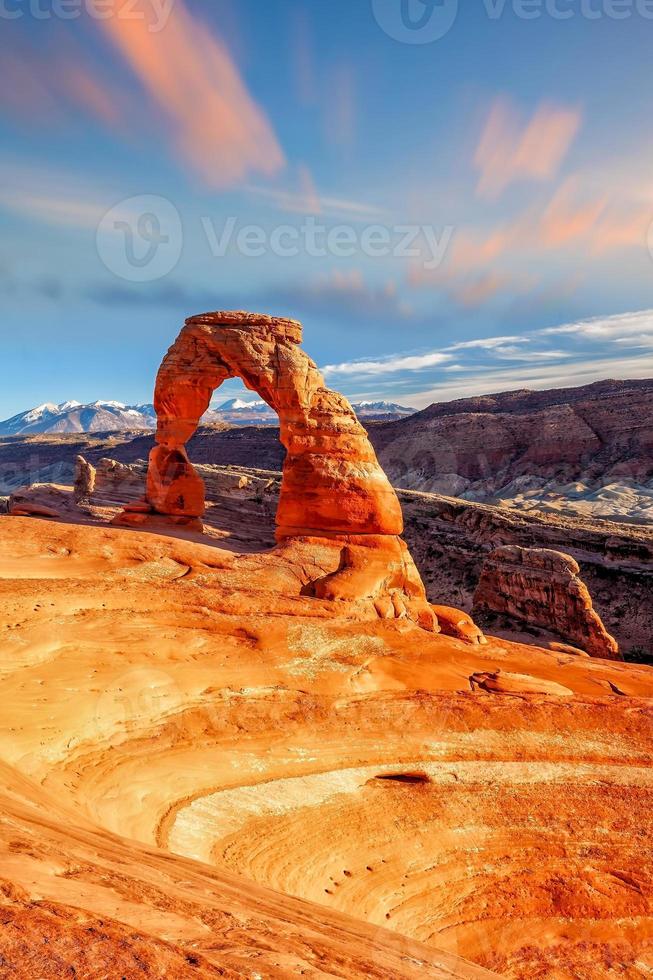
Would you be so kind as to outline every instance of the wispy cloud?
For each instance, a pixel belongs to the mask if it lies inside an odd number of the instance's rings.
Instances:
[[[502,347],[508,344],[523,344],[528,342],[528,338],[522,335],[508,335],[493,337],[476,339],[457,343],[446,348],[449,351],[459,351],[476,349],[489,350]]]
[[[262,109],[249,92],[224,42],[188,10],[183,0],[175,0],[163,31],[152,32],[147,24],[147,0],[136,0],[135,6],[143,19],[110,17],[98,22],[141,83],[153,105],[166,121],[175,153],[211,186],[218,188],[234,186],[253,173],[271,176],[279,172],[285,164],[284,155],[272,126]]]
[[[347,148],[354,143],[356,128],[356,112],[355,79],[353,67],[349,64],[341,63],[334,66],[329,73],[326,89],[327,94],[325,104],[324,115],[325,138],[328,145]]]
[[[0,161],[0,208],[16,213],[52,226],[94,230],[112,202],[112,192],[107,188],[102,188],[63,172],[31,166],[17,161]]]
[[[634,346],[642,346],[647,340],[649,345],[653,348],[653,309],[635,312],[629,312],[606,317],[597,317],[561,325],[556,327],[545,328],[539,332],[543,336],[556,336],[569,335],[591,341],[604,341],[613,342],[625,345],[632,341]]]
[[[565,384],[581,384],[604,377],[647,377],[653,374],[653,358],[634,354],[639,350],[653,350],[653,309],[639,312],[596,318],[518,334],[493,336],[455,343],[425,352],[402,352],[375,359],[362,359],[327,366],[324,370],[330,376],[388,376],[387,382],[382,382],[377,396],[389,396],[399,384],[414,383],[420,373],[432,369],[436,376],[441,373],[442,380],[435,386],[410,398],[412,404],[428,403],[426,399],[434,400],[436,392],[441,400],[456,392],[458,397],[498,390],[497,385],[540,388]],[[609,348],[611,344],[619,345],[618,356],[610,355]],[[569,346],[562,344],[564,337],[569,338]],[[455,380],[447,378],[448,373],[455,374]],[[559,346],[550,346],[554,337]]]
[[[474,162],[479,174],[477,193],[482,198],[497,199],[509,185],[518,180],[544,181],[554,178],[580,126],[581,115],[578,109],[543,103],[526,124],[522,123],[517,111],[509,100],[499,99],[493,104],[477,147]]]
[[[417,371],[441,365],[451,359],[451,355],[441,352],[429,352],[424,354],[408,355],[395,355],[379,360],[359,360],[337,364],[327,365],[322,369],[325,376],[346,375],[362,376],[367,375],[382,375],[405,371]]]
[[[305,215],[319,215],[325,218],[345,218],[352,220],[369,221],[387,214],[383,209],[369,203],[348,199],[332,194],[323,194],[319,192],[312,174],[307,165],[301,164],[296,168],[294,184],[282,187],[264,186],[250,184],[245,187],[246,192],[266,201],[283,212]]]
[[[416,392],[403,400],[420,409],[432,403],[520,389],[541,390],[551,388],[575,387],[606,379],[649,378],[653,376],[653,358],[629,357],[625,358],[602,358],[578,361],[564,365],[521,366],[495,370],[481,369],[465,378],[457,376],[455,380],[444,380],[425,390]]]
[[[15,42],[11,49],[7,46],[1,53],[2,86],[0,90],[0,108],[24,122],[26,118],[37,119],[43,125],[60,123],[62,118],[79,110],[88,118],[93,119],[110,128],[120,127],[128,111],[128,101],[126,95],[111,78],[92,65],[84,49],[70,38],[59,42],[58,46],[42,52],[31,48],[23,43]]]

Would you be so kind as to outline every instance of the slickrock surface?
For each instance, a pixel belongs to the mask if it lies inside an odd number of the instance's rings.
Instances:
[[[0,679],[0,784],[4,787],[0,839],[3,916],[0,951],[13,977],[49,976],[45,964],[73,965],[82,976],[203,976],[283,977],[297,975],[354,977],[483,976],[464,960],[510,978],[557,977],[602,980],[640,977],[653,968],[653,870],[648,843],[653,832],[652,669],[494,640],[482,646],[421,630],[406,618],[361,622],[355,609],[304,593],[306,573],[285,550],[237,556],[218,539],[82,525],[3,516],[0,564],[0,621],[3,625]],[[329,550],[312,544],[305,561],[330,562]]]
[[[591,596],[581,578],[579,565],[571,556],[552,550],[508,546],[494,549],[484,561],[480,579],[474,598],[474,609],[482,613],[487,611],[506,615],[528,625],[540,626],[559,635],[561,639],[577,646],[592,656],[620,660],[617,642],[608,633],[593,607]]]
[[[0,919],[0,976],[17,980],[77,976],[90,980],[145,977],[158,978],[284,978],[294,976],[378,978],[394,977],[483,980],[494,975],[454,955],[438,952],[404,937],[329,910],[273,892],[241,877],[145,846],[102,828],[5,764],[0,764]]]
[[[239,311],[209,313],[189,318],[159,369],[153,401],[157,415],[156,445],[149,456],[146,501],[155,513],[185,520],[201,518],[205,511],[205,487],[189,459],[184,445],[193,436],[215,390],[227,379],[238,377],[279,415],[280,439],[286,450],[276,521],[276,539],[285,546],[306,553],[316,539],[324,538],[336,558],[327,576],[305,583],[311,594],[331,600],[351,601],[370,599],[381,618],[408,616],[427,629],[437,628],[420,576],[400,535],[403,529],[401,506],[352,407],[342,395],[328,389],[315,364],[300,347],[302,328],[299,322]],[[133,525],[145,522],[140,508],[127,508],[126,520]]]
[[[633,650],[653,653],[653,530],[578,518],[520,513],[432,494],[398,491],[405,519],[404,534],[432,602],[441,603],[470,611],[484,561],[493,549],[504,545],[531,548],[544,548],[571,554],[581,567],[581,577],[588,587],[596,610],[626,656]],[[195,468],[206,486],[206,509],[203,521],[211,534],[227,539],[231,548],[250,550],[273,545],[273,517],[277,504],[282,474],[273,471],[199,464]],[[119,507],[144,495],[146,462],[131,463],[126,471],[111,466],[112,480],[105,484],[102,477],[91,498],[91,511],[106,522],[116,516]],[[525,642],[555,643],[555,632],[547,638],[543,631],[531,626]],[[522,629],[510,629],[510,622],[503,616],[501,625],[494,620],[488,628],[516,638]],[[117,474],[127,474],[124,489]],[[40,489],[41,502],[45,502],[44,491]],[[446,631],[442,618],[439,626]]]

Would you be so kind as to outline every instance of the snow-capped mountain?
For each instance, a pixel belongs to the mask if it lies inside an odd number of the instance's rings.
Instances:
[[[0,437],[42,434],[151,430],[156,427],[156,414],[152,404],[126,405],[120,402],[99,400],[85,405],[76,401],[67,401],[60,404],[45,403],[0,423]],[[278,416],[264,401],[257,399],[248,400],[236,397],[211,406],[202,419],[204,423],[225,423],[237,426],[247,426],[278,425]],[[412,414],[414,410],[386,401],[365,401],[352,404],[358,416],[364,421],[389,420]]]
[[[0,435],[5,436],[16,435],[119,431],[146,429],[153,429],[156,424],[156,416],[152,405],[126,405],[120,402],[99,400],[92,403],[85,404],[75,401],[67,401],[60,404],[45,403],[0,423]]]
[[[203,421],[222,422],[234,425],[247,426],[278,425],[278,416],[263,400],[257,399],[247,400],[235,397],[217,405],[212,405]]]
[[[360,419],[377,419],[388,420],[410,416],[416,412],[416,409],[411,408],[387,401],[362,401],[353,404],[353,408]]]

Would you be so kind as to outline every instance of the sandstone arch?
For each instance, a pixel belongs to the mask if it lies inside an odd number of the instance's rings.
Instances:
[[[379,463],[365,431],[346,398],[328,388],[316,365],[300,347],[303,326],[297,321],[243,312],[216,312],[190,317],[164,359],[157,376],[154,402],[158,420],[155,446],[150,455],[146,500],[154,512],[179,517],[201,517],[204,511],[204,487],[187,456],[185,445],[194,432],[215,391],[226,379],[238,377],[279,414],[281,440],[286,450],[281,493],[276,519],[276,538],[280,543],[312,539],[330,539],[339,554],[334,569],[311,584],[313,594],[326,599],[372,599],[379,616],[407,616],[435,629],[435,617],[426,600],[424,586],[401,535],[404,525],[399,501]]]

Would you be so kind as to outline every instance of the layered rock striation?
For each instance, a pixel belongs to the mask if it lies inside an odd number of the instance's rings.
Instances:
[[[545,488],[551,483],[562,494],[578,481],[589,490],[611,484],[649,484],[653,477],[653,379],[618,381],[608,380],[581,387],[544,391],[516,391],[433,404],[410,418],[375,426],[374,443],[380,460],[395,487],[455,495],[465,494],[469,499],[488,500],[496,496],[511,497],[522,492]]]
[[[548,549],[507,546],[495,549],[486,558],[474,599],[474,608],[478,613],[488,612],[504,614],[523,623],[552,631],[568,642],[577,645],[591,656],[619,660],[618,644],[605,628],[599,616],[594,609],[589,591],[581,579],[579,565],[571,556]]]

